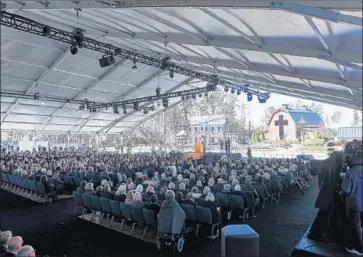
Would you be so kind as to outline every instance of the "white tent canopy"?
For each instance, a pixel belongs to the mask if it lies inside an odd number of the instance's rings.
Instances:
[[[357,109],[362,108],[362,1],[300,1],[296,4],[284,3],[272,9],[270,1],[212,0],[178,1],[155,0],[123,1],[122,7],[115,1],[51,1],[44,2],[23,0],[21,5],[14,1],[2,1],[5,10],[66,31],[73,31],[77,26],[84,30],[85,36],[120,47],[150,56],[169,56],[173,63],[198,71],[211,74],[217,72],[220,77],[235,83],[246,83],[259,90]],[[67,44],[2,26],[1,30],[1,91],[32,94],[38,92],[43,96],[93,101],[105,103],[155,94],[155,89],[159,84],[163,92],[170,92],[197,87],[204,87],[207,83],[176,74],[172,80],[168,73],[157,68],[139,64],[137,69],[132,69],[133,61],[117,59],[115,66],[100,68],[98,60],[103,54],[80,48],[77,55],[72,55]],[[5,131],[13,129],[119,133],[129,130],[165,109],[156,105],[156,110],[147,114],[130,110],[128,114],[113,114],[112,108],[95,113],[79,110],[77,105],[2,97],[1,102],[1,126]],[[181,99],[173,98],[169,100],[169,107],[179,103]],[[77,14],[74,8],[81,8],[77,22]],[[150,102],[140,106],[151,106]]]

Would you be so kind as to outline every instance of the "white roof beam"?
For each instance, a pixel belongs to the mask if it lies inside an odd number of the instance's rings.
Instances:
[[[201,8],[200,10],[211,17],[227,27],[243,37],[245,39],[253,44],[255,44],[259,46],[260,46],[264,43],[259,40],[259,42],[257,42],[249,37],[249,36],[238,28],[231,24],[227,21],[222,18],[215,13],[213,11],[206,8]]]
[[[158,16],[143,9],[134,9],[134,11],[149,18],[161,23],[169,27],[186,34],[196,39],[204,44],[209,44],[207,43],[211,40],[208,38],[201,34],[202,35],[195,34],[188,30],[165,19]]]
[[[70,46],[69,46],[61,53],[51,65],[50,67],[46,69],[44,73],[33,83],[25,93],[26,94],[28,94],[41,83],[46,76],[58,65],[69,52],[69,50]],[[8,109],[2,120],[3,121],[4,121],[8,114],[11,113],[12,109],[18,105],[20,100],[21,99],[17,99],[15,103],[12,106],[12,107]]]
[[[112,128],[118,123],[128,117],[136,113],[138,111],[133,110],[127,114],[117,119],[110,124],[106,126],[97,132],[103,132],[101,131],[108,133],[108,131]],[[188,84],[189,83],[195,79],[192,78],[188,78],[184,80],[171,89],[166,92],[172,92],[183,86]],[[139,107],[139,108],[143,108],[151,104],[148,102]]]
[[[169,0],[123,0],[122,2],[110,0],[105,0],[101,1],[97,0],[79,0],[75,1],[55,0],[48,0],[45,4],[36,2],[33,0],[22,0],[22,5],[13,1],[1,1],[6,4],[6,8],[9,10],[13,9],[17,10],[21,8],[24,9],[69,9],[80,8],[84,9],[91,8],[97,9],[102,8],[121,8],[156,7],[191,7],[232,8],[269,8],[272,0],[226,0],[222,1],[218,0],[195,0],[191,1]],[[299,0],[298,2],[310,7],[317,7],[329,9],[344,10],[351,10],[353,9],[360,10],[362,5],[361,1],[351,0],[340,1],[332,0]]]
[[[314,17],[325,20],[329,20],[329,21],[345,23],[352,24],[360,26],[362,26],[362,18],[361,18],[354,16],[342,14],[334,11],[321,8],[316,8],[307,6],[300,4],[289,2],[271,2],[270,7],[271,8],[284,10],[286,11],[300,14]]]
[[[122,59],[109,70],[101,76],[98,80],[94,82],[86,88],[86,89],[82,91],[73,98],[73,100],[77,99],[88,93],[90,91],[95,87],[103,80],[108,76],[115,71],[120,67],[127,61],[123,59]],[[66,102],[62,107],[51,115],[51,116],[44,124],[42,131],[48,126],[56,115],[60,112],[65,109],[68,104]]]

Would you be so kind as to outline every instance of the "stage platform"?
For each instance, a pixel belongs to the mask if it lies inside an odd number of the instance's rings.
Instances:
[[[310,230],[310,226],[309,228],[306,232],[293,251],[291,255],[291,257],[310,257],[314,256],[325,257],[349,257],[353,256],[350,253],[346,252],[343,246],[338,245],[334,243],[322,243],[318,241],[312,240],[307,238],[308,231]]]

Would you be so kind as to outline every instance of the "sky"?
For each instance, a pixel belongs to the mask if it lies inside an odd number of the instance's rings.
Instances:
[[[282,104],[285,104],[300,100],[302,102],[307,106],[311,105],[314,101],[305,100],[298,98],[276,94],[271,94],[270,97],[265,104],[260,104],[257,99],[253,99],[250,103],[245,99],[240,98],[241,103],[243,102],[247,104],[250,113],[247,117],[247,121],[251,120],[251,123],[257,126],[263,125],[261,120],[264,115],[265,111],[268,107],[273,106],[277,108],[282,107]],[[352,125],[354,119],[353,110],[348,108],[341,107],[328,104],[318,103],[322,105],[324,113],[330,118],[336,110],[341,112],[340,124],[326,124],[327,127],[339,127],[352,126]]]

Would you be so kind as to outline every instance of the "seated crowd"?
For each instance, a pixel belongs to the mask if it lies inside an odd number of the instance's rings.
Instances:
[[[255,217],[256,208],[264,208],[264,200],[268,199],[272,200],[272,194],[277,201],[279,196],[294,183],[300,187],[303,194],[308,187],[306,180],[310,177],[310,173],[305,162],[295,159],[265,159],[260,158],[245,160],[230,160],[226,156],[212,163],[204,163],[200,160],[196,161],[181,155],[164,157],[159,157],[151,155],[133,155],[91,151],[61,150],[44,150],[40,151],[1,152],[0,172],[9,173],[44,183],[47,193],[55,193],[77,187],[76,192],[107,198],[152,209],[157,214],[159,210],[159,205],[165,198],[165,193],[169,190],[174,191],[176,201],[180,203],[203,206],[210,209],[214,220],[220,219],[221,206],[216,198],[216,192],[243,196],[245,204],[250,212],[250,218]],[[245,191],[251,191],[253,198],[246,197]],[[70,181],[78,181],[78,183],[70,183]]]
[[[10,231],[5,231],[1,232],[0,230],[0,257],[34,257],[36,256],[36,252],[35,250],[32,246],[28,245],[23,245],[24,243],[22,237],[18,236],[13,236],[12,232]]]

